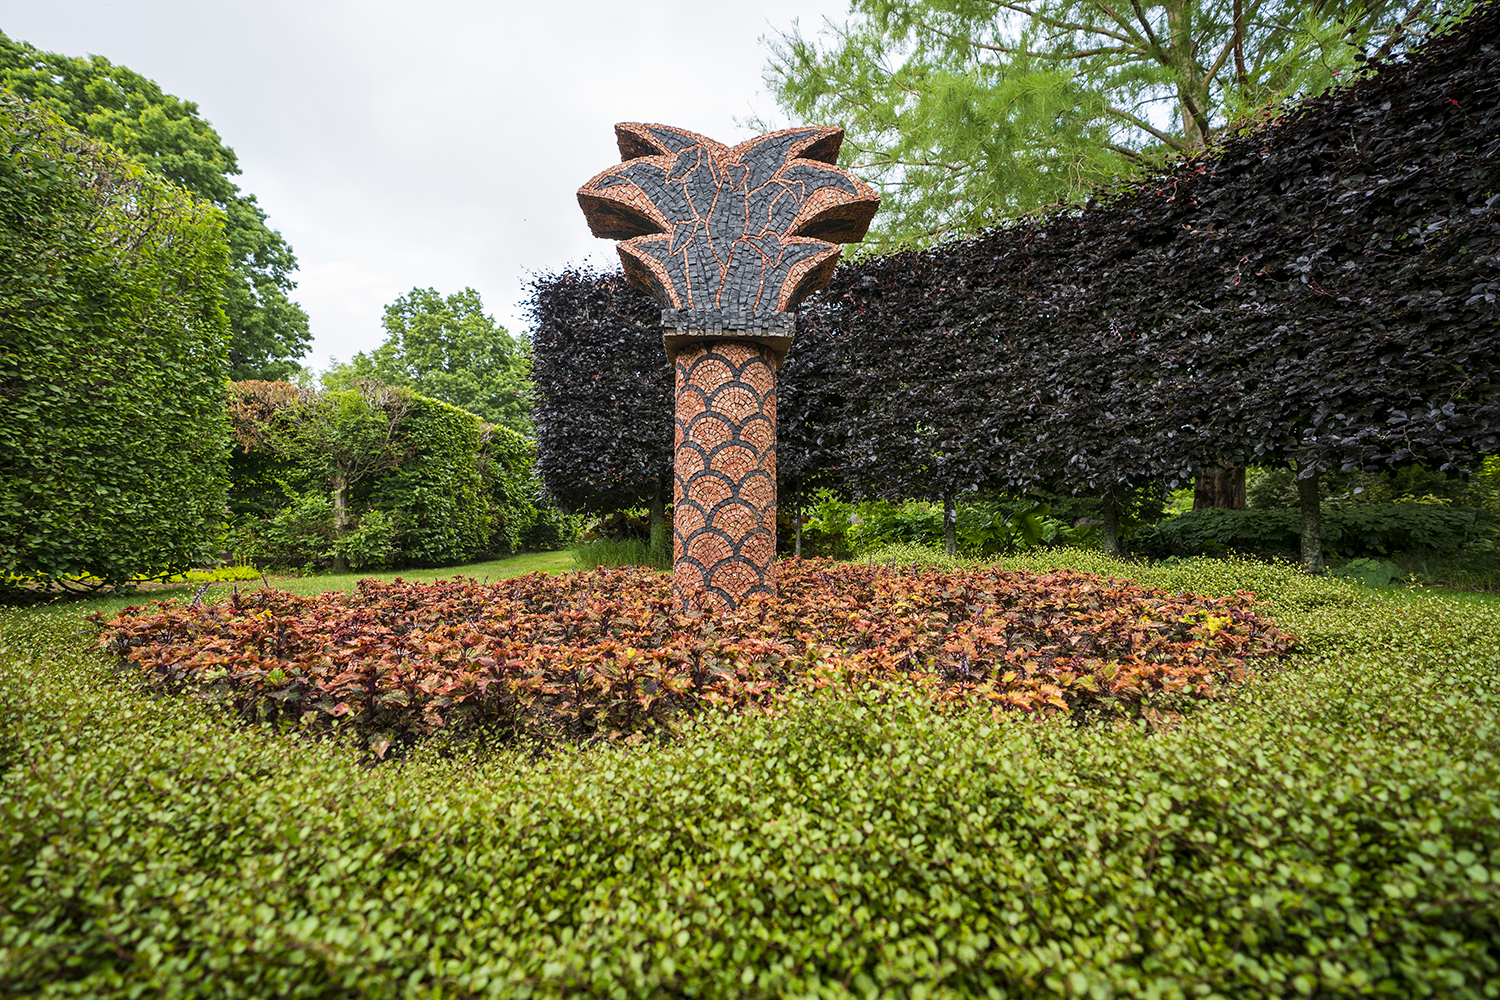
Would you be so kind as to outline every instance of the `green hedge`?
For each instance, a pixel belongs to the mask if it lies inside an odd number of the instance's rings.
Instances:
[[[83,137],[49,113],[0,91],[0,447],[0,587],[63,584],[84,575],[106,584],[179,572],[199,563],[223,514],[228,430],[224,409],[227,325],[219,303],[227,271],[222,217],[215,209],[147,173],[118,151]]]
[[[1491,521],[1478,509],[1412,501],[1393,503],[1373,503],[1330,508],[1322,511],[1321,532],[1325,550],[1331,556],[1348,558],[1378,556],[1418,549],[1447,554],[1488,536],[1495,530]],[[1300,551],[1301,513],[1290,509],[1253,510],[1194,509],[1139,532],[1132,541],[1133,550],[1151,556],[1220,554],[1232,551],[1268,557],[1295,557]]]
[[[230,501],[236,528],[231,541],[243,555],[273,565],[323,564],[340,552],[355,569],[387,564],[445,565],[534,548],[557,548],[568,543],[577,530],[568,519],[539,501],[541,487],[534,475],[535,443],[513,431],[484,423],[471,412],[398,388],[363,379],[352,388],[319,391],[282,382],[237,381],[229,387],[235,440]],[[346,483],[351,519],[343,538],[337,538],[330,496],[338,473]]]
[[[421,395],[408,394],[396,437],[406,456],[397,468],[375,481],[368,497],[371,506],[393,516],[402,526],[396,546],[405,562],[436,565],[468,561],[487,553],[493,520],[479,465],[482,422],[472,413]]]
[[[281,733],[234,728],[199,705],[124,692],[97,661],[72,653],[29,656],[33,623],[0,620],[0,906],[0,995],[122,997],[753,996],[1106,997],[1494,997],[1500,990],[1500,630],[1492,606],[1379,594],[1276,567],[1199,562],[1165,569],[1149,582],[1209,591],[1282,581],[1270,611],[1318,638],[1298,665],[1248,686],[1237,700],[1151,731],[992,719],[986,712],[941,716],[901,699],[812,703],[778,717],[706,723],[675,746],[577,750],[542,759],[430,749],[399,764],[363,769],[355,752]]]
[[[543,488],[535,472],[537,446],[534,440],[506,427],[490,425],[486,427],[481,446],[480,467],[490,499],[493,524],[490,546],[490,554],[507,555],[526,550],[550,550],[565,547],[576,539],[578,532],[577,519],[565,515],[543,497]]]

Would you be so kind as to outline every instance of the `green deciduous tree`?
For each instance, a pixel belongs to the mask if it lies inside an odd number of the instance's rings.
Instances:
[[[404,420],[412,398],[408,392],[366,381],[349,390],[321,392],[302,390],[284,383],[248,381],[232,385],[230,411],[238,445],[244,455],[260,453],[288,461],[301,480],[315,483],[330,505],[330,539],[336,547],[351,527],[350,492],[369,480],[398,468],[409,455],[402,437]],[[343,553],[336,550],[335,569],[348,569]]]
[[[0,86],[51,109],[77,130],[121,149],[149,169],[221,208],[231,264],[224,288],[224,308],[231,328],[230,358],[232,378],[277,379],[292,372],[311,344],[306,313],[288,298],[297,259],[280,234],[266,226],[266,216],[253,195],[242,193],[231,178],[240,172],[235,153],[198,113],[197,105],[163,92],[155,82],[97,55],[82,59],[43,51],[0,34]]]
[[[883,250],[904,242],[923,244],[1060,204],[1080,202],[1101,185],[1138,173],[1172,155],[1201,151],[1217,132],[1287,97],[1321,92],[1338,76],[1357,68],[1360,52],[1370,47],[1386,54],[1405,48],[1440,19],[1431,0],[1359,0],[1349,3],[1284,0],[999,0],[854,0],[851,20],[810,39],[796,27],[773,41],[767,80],[781,106],[799,122],[845,126],[851,169],[882,187],[885,201],[866,246]]]
[[[376,379],[386,384],[402,386],[478,415],[482,420],[530,434],[529,405],[530,398],[529,357],[523,346],[485,312],[479,294],[471,287],[445,297],[432,288],[415,288],[386,307],[383,323],[388,339],[368,354],[359,352],[346,364],[335,366],[324,378],[329,386],[345,386],[361,379]]]

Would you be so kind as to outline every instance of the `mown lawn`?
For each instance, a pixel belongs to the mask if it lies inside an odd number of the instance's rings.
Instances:
[[[81,605],[0,615],[0,996],[824,996],[1493,997],[1500,994],[1500,610],[1493,598],[1365,589],[1261,563],[1201,561],[1160,569],[1113,563],[1093,553],[1060,552],[1007,561],[1009,569],[1062,565],[1137,579],[1173,592],[1255,591],[1303,648],[1288,666],[1246,684],[1238,696],[1160,725],[1091,726],[975,711],[942,714],[896,690],[817,700],[772,717],[699,719],[668,746],[562,749],[543,759],[500,750],[461,752],[435,744],[399,762],[369,768],[354,747],[241,725],[187,699],[150,697],[79,643]],[[500,577],[510,562],[440,572]]]
[[[436,569],[406,569],[398,571],[369,571],[341,574],[327,573],[303,575],[272,574],[261,580],[215,582],[206,586],[191,584],[146,587],[127,594],[109,594],[93,598],[61,599],[51,605],[58,610],[80,616],[92,612],[113,616],[125,607],[142,605],[159,600],[190,600],[202,589],[202,599],[209,602],[219,600],[235,589],[248,590],[269,584],[276,588],[300,594],[312,594],[336,590],[350,591],[359,579],[430,581],[458,576],[471,577],[479,581],[507,579],[533,572],[561,572],[574,570],[577,566],[567,551],[525,553],[503,559]]]

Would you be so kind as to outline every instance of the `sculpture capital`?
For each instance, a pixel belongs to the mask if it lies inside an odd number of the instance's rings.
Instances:
[[[730,147],[685,130],[657,124],[623,123],[615,127],[623,163],[603,171],[578,190],[578,199],[594,235],[623,241],[618,248],[630,282],[652,294],[664,309],[745,313],[791,311],[806,296],[828,284],[841,251],[837,244],[862,240],[880,200],[871,186],[835,166],[844,131],[838,128],[804,127],[769,133]]]

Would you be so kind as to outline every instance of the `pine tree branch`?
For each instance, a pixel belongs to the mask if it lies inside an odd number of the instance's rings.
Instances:
[[[1147,132],[1169,146],[1175,151],[1182,152],[1190,152],[1193,148],[1190,144],[1179,138],[1156,128],[1147,121],[1131,113],[1115,107],[1105,102],[1104,108],[1105,112]]]
[[[1214,78],[1232,54],[1236,70],[1236,82],[1243,92],[1247,82],[1247,76],[1244,64],[1243,50],[1246,22],[1258,16],[1261,0],[1254,0],[1248,12],[1243,9],[1243,0],[1233,0],[1233,30],[1229,39],[1205,74],[1210,79]]]
[[[1158,60],[1165,65],[1164,53],[1162,46],[1146,16],[1139,0],[1131,0],[1132,7],[1145,33],[1147,39]]]
[[[1085,58],[1097,55],[1130,53],[1140,51],[1136,47],[1123,45],[1065,52],[1036,52],[1012,47],[990,44],[967,38],[934,26],[922,20],[916,20],[916,24],[930,32],[971,47],[1010,55],[1027,54],[1035,58],[1057,62]]]
[[[1132,162],[1143,166],[1151,161],[1138,151],[1113,143],[1105,143],[1104,147],[1124,156]]]
[[[1000,6],[1017,13],[1021,14],[1050,28],[1103,35],[1124,43],[1134,43],[1136,40],[1107,29],[1063,20],[1034,12],[1023,5],[1004,1]]]
[[[1428,0],[1418,0],[1404,19],[1392,31],[1383,45],[1377,51],[1374,58],[1379,61],[1388,58],[1396,43],[1403,35],[1407,34],[1410,26],[1417,17],[1428,6]]]

